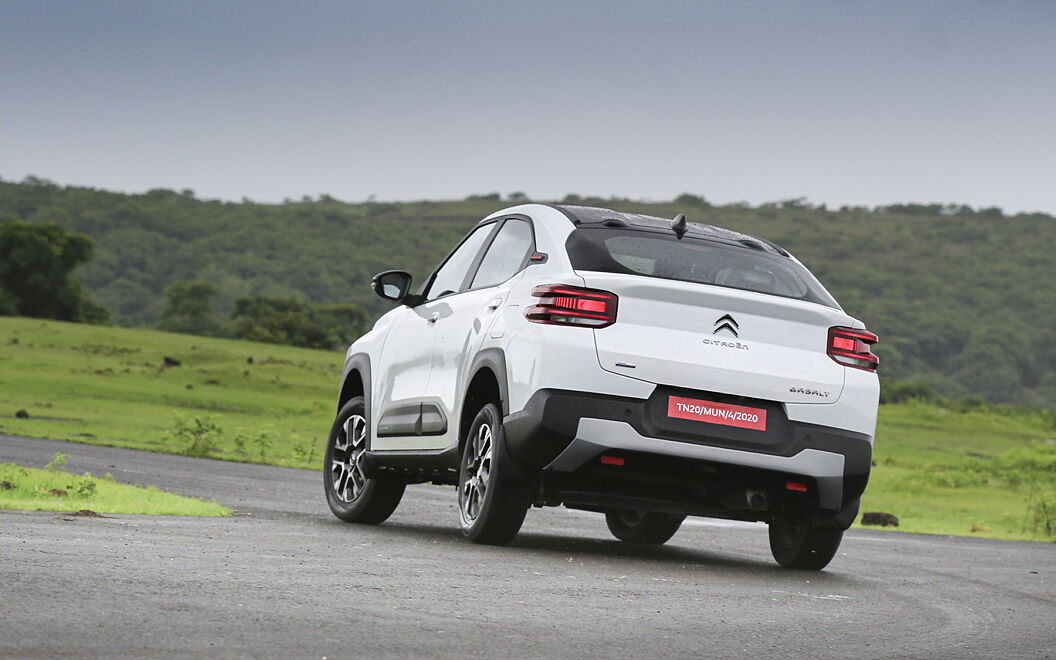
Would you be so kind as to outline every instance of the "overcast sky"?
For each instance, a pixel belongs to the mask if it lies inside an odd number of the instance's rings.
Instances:
[[[1056,3],[1046,1],[860,2],[847,1],[611,2],[436,2],[86,1],[0,0],[0,178],[18,181],[29,173],[61,183],[139,192],[152,188],[193,189],[199,197],[269,201],[326,193],[343,200],[457,198],[473,193],[524,191],[534,199],[557,199],[568,193],[664,200],[688,191],[720,203],[743,200],[753,203],[799,197],[832,205],[938,201],[1056,213]]]

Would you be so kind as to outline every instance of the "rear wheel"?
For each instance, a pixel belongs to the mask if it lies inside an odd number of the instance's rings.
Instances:
[[[379,524],[388,518],[399,504],[405,489],[404,482],[365,477],[362,467],[362,458],[366,450],[367,423],[365,414],[363,397],[355,397],[344,405],[336,418],[329,435],[324,464],[324,488],[328,504],[335,516],[347,522],[367,524]]]
[[[818,526],[811,515],[809,507],[794,502],[786,501],[780,505],[769,525],[769,537],[772,554],[779,564],[786,568],[820,570],[829,564],[837,551],[842,540],[843,530]]]
[[[462,455],[458,494],[461,529],[470,540],[477,543],[503,545],[512,540],[520,529],[529,505],[529,488],[527,484],[515,480],[502,472],[504,444],[503,428],[499,408],[493,403],[487,403],[480,409],[469,429]]]
[[[616,538],[628,543],[661,545],[666,542],[677,532],[685,518],[684,515],[661,513],[656,513],[627,509],[612,509],[606,512],[606,522],[609,529]]]

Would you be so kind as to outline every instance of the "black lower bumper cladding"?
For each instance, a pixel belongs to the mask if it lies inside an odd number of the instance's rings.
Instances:
[[[536,473],[548,465],[569,446],[575,437],[582,417],[626,422],[642,436],[791,458],[807,448],[843,455],[844,459],[841,510],[853,517],[869,477],[872,449],[869,436],[835,428],[789,421],[781,403],[741,397],[658,386],[651,397],[645,400],[562,390],[543,389],[535,393],[522,411],[509,415],[504,422],[507,451],[511,460],[526,473]],[[767,410],[767,429],[762,431],[667,417],[668,396],[683,396]]]

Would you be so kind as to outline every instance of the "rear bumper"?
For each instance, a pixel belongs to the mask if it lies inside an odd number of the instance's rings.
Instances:
[[[568,474],[591,466],[601,454],[611,451],[630,452],[716,466],[728,466],[768,476],[776,484],[784,477],[803,477],[815,484],[819,509],[854,515],[868,479],[873,445],[869,436],[831,427],[789,421],[779,404],[747,401],[752,405],[769,405],[771,426],[766,433],[705,423],[667,419],[660,411],[669,393],[681,393],[659,388],[650,399],[642,400],[561,390],[540,390],[532,396],[523,411],[509,415],[504,422],[507,453],[519,469],[527,473],[546,472]],[[722,400],[721,395],[694,394]]]

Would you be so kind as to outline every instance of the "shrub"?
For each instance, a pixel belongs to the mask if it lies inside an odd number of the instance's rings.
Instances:
[[[929,384],[917,381],[899,381],[888,379],[881,379],[880,403],[884,404],[893,403],[900,403],[915,400],[930,402],[936,400],[936,394]]]
[[[219,441],[222,436],[222,429],[215,423],[211,417],[202,418],[194,416],[189,419],[178,417],[175,421],[175,428],[170,435],[184,446],[180,453],[187,456],[204,457],[218,448]]]

